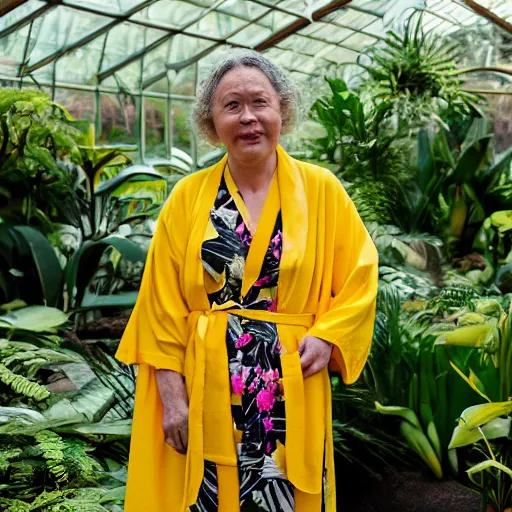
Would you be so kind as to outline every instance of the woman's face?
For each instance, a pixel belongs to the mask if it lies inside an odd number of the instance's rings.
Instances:
[[[213,100],[213,120],[217,136],[226,147],[230,155],[236,159],[252,161],[266,159],[274,153],[280,137],[282,123],[279,97],[265,74],[256,68],[246,67],[240,67],[229,71],[223,77],[217,87]]]

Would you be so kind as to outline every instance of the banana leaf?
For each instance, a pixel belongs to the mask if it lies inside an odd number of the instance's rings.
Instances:
[[[15,329],[37,332],[56,332],[57,328],[65,324],[68,320],[68,316],[60,310],[44,306],[30,306],[25,308],[16,310],[0,316],[0,328]]]

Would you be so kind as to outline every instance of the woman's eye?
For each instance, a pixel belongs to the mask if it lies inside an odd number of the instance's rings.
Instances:
[[[263,99],[259,99],[255,100],[255,104],[256,103],[260,105],[266,104],[266,101]]]
[[[237,107],[238,106],[238,102],[234,101],[230,102],[225,106],[229,109],[232,109]]]

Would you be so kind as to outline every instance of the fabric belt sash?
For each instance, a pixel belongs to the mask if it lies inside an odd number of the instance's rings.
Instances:
[[[233,422],[231,410],[231,392],[226,341],[226,333],[229,315],[236,315],[248,319],[272,323],[278,326],[297,326],[309,329],[314,323],[314,314],[289,314],[259,310],[237,309],[232,301],[221,306],[215,305],[209,311],[194,311],[189,314],[188,321],[190,335],[185,358],[185,377],[189,399],[189,441],[187,453],[187,488],[185,494],[185,509],[196,502],[204,471],[204,459],[223,465],[237,467],[237,455],[233,432]],[[294,479],[294,464],[288,464],[288,453],[293,454],[293,463],[306,462],[304,422],[305,418],[304,389],[299,353],[295,350],[281,355],[282,375],[286,404],[286,443],[287,475],[293,485],[304,492],[317,493],[322,491],[302,477],[304,466],[297,472]]]

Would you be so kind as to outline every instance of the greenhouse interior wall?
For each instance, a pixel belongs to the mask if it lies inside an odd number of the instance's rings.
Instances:
[[[280,141],[290,156],[329,169],[346,189],[379,253],[379,286],[371,352],[358,380],[349,386],[338,373],[330,372],[336,476],[337,510],[348,512],[420,511],[511,512],[512,499],[512,0],[0,0],[0,511],[122,511],[124,504],[137,367],[120,362],[114,356],[138,296],[146,260],[161,208],[180,179],[219,162],[227,148],[205,141],[193,120],[199,87],[223,58],[247,50],[259,51],[287,75],[299,92],[297,126]]]

